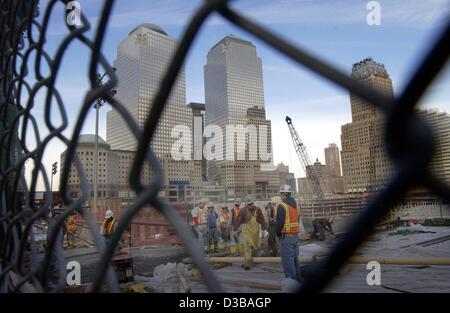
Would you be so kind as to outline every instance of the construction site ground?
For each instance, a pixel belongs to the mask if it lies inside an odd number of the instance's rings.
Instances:
[[[131,248],[129,251],[133,258],[134,268],[134,273],[140,275],[149,275],[157,265],[168,262],[180,262],[186,255],[182,246],[151,246],[147,247],[141,247]],[[81,248],[66,250],[65,253],[66,261],[78,261],[81,265],[81,283],[83,284],[90,283],[94,279],[99,261],[99,253],[95,247],[88,248]]]
[[[366,278],[371,269],[366,269],[366,264],[347,264],[325,290],[325,292],[356,293],[435,292],[450,292],[450,265],[403,265],[381,264],[381,285],[368,286]],[[135,290],[133,292],[209,292],[196,268],[188,262],[182,263],[187,256],[182,246],[154,246],[133,248],[128,251],[133,256],[134,268],[134,281],[124,284],[123,290]],[[450,227],[439,226],[435,227],[421,227],[421,230],[431,233],[416,232],[403,232],[404,228],[396,228],[385,231],[378,231],[357,250],[355,256],[376,260],[380,258],[404,258],[414,260],[428,258],[444,258],[450,261]],[[268,292],[281,292],[284,275],[280,264],[256,264],[248,271],[241,267],[241,263],[213,263],[214,269],[226,292],[247,292],[251,293]],[[99,255],[95,248],[79,248],[65,251],[67,261],[75,260],[81,263],[81,276],[82,284],[89,284],[94,278],[99,259]],[[326,256],[338,238],[325,241],[311,241],[303,242],[300,247],[300,257],[310,257],[314,256],[320,258]],[[157,274],[154,269],[158,267],[162,268]]]
[[[387,293],[410,292],[450,292],[450,266],[444,265],[401,265],[381,264],[381,285],[368,286],[366,278],[370,270],[366,269],[366,264],[350,264],[345,266],[334,280],[324,291],[328,292],[351,293]],[[421,229],[434,233],[413,233],[388,235],[402,229],[400,228],[378,232],[359,249],[355,255],[367,257],[374,260],[378,258],[403,258],[412,259],[435,258],[445,258],[450,259],[450,227],[425,227]],[[221,264],[214,270],[227,292],[259,292],[281,292],[284,275],[280,264],[255,264],[252,269],[247,271],[242,268],[240,264]],[[134,283],[139,283],[157,292],[178,292],[180,280],[175,277],[164,280],[149,276],[136,275]],[[303,244],[300,248],[300,256],[323,256],[327,254],[335,240]],[[198,273],[194,268],[193,272],[184,277],[189,291],[195,293],[209,291]]]

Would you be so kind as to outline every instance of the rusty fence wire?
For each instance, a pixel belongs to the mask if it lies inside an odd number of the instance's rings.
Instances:
[[[386,148],[395,165],[396,173],[387,185],[368,205],[351,225],[343,238],[338,241],[328,257],[308,269],[300,292],[319,292],[330,282],[339,269],[371,232],[376,222],[383,216],[415,186],[424,186],[450,202],[450,187],[429,173],[427,169],[432,157],[436,139],[428,124],[414,113],[417,103],[432,81],[444,66],[449,55],[450,19],[433,47],[429,50],[400,96],[392,98],[362,84],[299,47],[276,35],[267,28],[245,17],[230,7],[227,0],[206,0],[191,18],[162,81],[143,129],[141,129],[122,103],[112,97],[109,91],[117,85],[117,75],[102,53],[102,44],[115,0],[103,0],[101,15],[92,41],[86,34],[92,28],[85,15],[81,15],[82,26],[67,26],[68,32],[59,45],[53,57],[43,49],[49,29],[49,21],[57,5],[67,5],[68,0],[49,0],[45,8],[40,8],[38,0],[0,0],[0,251],[0,292],[20,292],[30,287],[39,292],[63,291],[65,283],[65,266],[62,248],[56,244],[65,218],[76,211],[85,219],[100,253],[100,259],[91,291],[98,292],[105,284],[109,292],[119,292],[118,280],[111,266],[111,259],[122,234],[133,217],[145,206],[149,205],[160,211],[175,228],[189,254],[212,292],[224,292],[223,288],[204,257],[188,226],[171,206],[157,197],[162,184],[162,169],[156,156],[149,146],[171,90],[193,41],[207,18],[215,12],[231,23],[253,35],[298,64],[371,103],[387,116],[385,135]],[[130,174],[130,183],[138,198],[125,209],[113,233],[110,246],[105,245],[95,221],[83,205],[89,197],[90,191],[86,175],[75,151],[78,138],[89,111],[100,97],[116,110],[139,142],[137,153]],[[88,77],[91,89],[86,93],[71,137],[64,136],[63,132],[68,126],[68,117],[64,100],[55,85],[62,60],[69,45],[75,41],[84,45],[90,52]],[[67,146],[66,160],[62,169],[60,190],[65,209],[61,217],[50,230],[48,248],[44,258],[40,257],[34,239],[33,224],[37,219],[47,216],[52,204],[52,194],[47,173],[42,162],[43,156],[51,140],[59,140]],[[67,188],[68,176],[71,162],[75,165],[80,177],[82,193],[76,200],[70,197]],[[38,125],[33,109],[38,92],[45,92],[44,110],[45,125]],[[155,180],[149,185],[144,185],[137,179],[146,161],[151,165]],[[43,178],[45,186],[45,203],[37,208],[34,198],[39,175]],[[59,278],[57,282],[49,280],[50,256],[57,255]],[[110,81],[103,85],[97,84],[96,75],[99,68],[105,69]],[[24,170],[26,163],[33,166],[31,179],[26,180]],[[31,151],[26,144],[29,133],[37,143]],[[62,121],[56,125],[51,117],[53,111],[59,112]],[[44,136],[38,131],[44,127],[48,133]],[[50,69],[44,73],[43,67]],[[30,73],[36,78],[31,80]]]

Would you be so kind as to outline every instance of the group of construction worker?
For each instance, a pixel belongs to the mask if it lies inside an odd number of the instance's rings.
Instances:
[[[64,248],[64,237],[66,237],[68,250],[76,247],[75,242],[78,227],[77,220],[77,215],[75,211],[67,217],[59,228],[53,247],[49,253],[49,262],[50,272],[53,278],[57,276],[58,250],[62,251]],[[48,220],[47,247],[49,247],[50,233],[62,217],[62,214],[64,210],[63,206],[61,202],[56,202],[48,214]],[[116,221],[111,210],[107,210],[101,231],[107,245],[115,226]]]
[[[76,248],[75,243],[77,228],[77,216],[76,211],[67,217],[61,229],[62,238],[66,237],[67,241],[67,248],[69,249]],[[116,223],[116,219],[114,218],[114,214],[112,210],[107,210],[105,215],[105,219],[102,225],[101,229],[101,233],[104,237],[106,242],[108,243],[110,237],[114,230]],[[49,226],[57,222],[61,215],[63,211],[62,204],[57,202],[50,211],[48,222]]]
[[[268,247],[272,256],[278,256],[277,240],[280,242],[280,255],[285,276],[297,281],[301,280],[298,243],[300,230],[299,226],[300,216],[296,201],[291,196],[292,191],[290,185],[281,185],[280,190],[281,201],[276,207],[274,202],[269,202],[265,209],[267,214],[268,221],[267,225],[262,210],[254,204],[254,196],[248,195],[245,200],[245,206],[241,208],[241,199],[235,199],[234,206],[230,212],[227,207],[222,207],[220,214],[215,212],[214,204],[210,203],[206,204],[204,200],[200,200],[197,207],[192,210],[193,227],[203,249],[207,242],[209,252],[218,252],[219,231],[224,242],[230,241],[234,244],[243,247],[244,261],[243,267],[248,271],[252,265],[252,258],[257,255],[260,248],[260,238],[268,238]]]

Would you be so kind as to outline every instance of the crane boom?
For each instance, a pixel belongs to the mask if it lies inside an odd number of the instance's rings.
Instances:
[[[314,197],[320,202],[324,209],[324,202],[325,198],[324,194],[320,185],[319,176],[315,168],[312,164],[309,157],[306,147],[301,140],[294,126],[290,117],[286,116],[285,122],[286,121],[292,138],[295,149],[299,159],[304,169],[304,170],[312,189]]]

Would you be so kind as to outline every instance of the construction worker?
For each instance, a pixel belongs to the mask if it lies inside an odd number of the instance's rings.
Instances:
[[[197,207],[195,207],[192,211],[192,219],[194,227],[194,231],[195,229],[200,244],[202,248],[203,251],[205,247],[207,227],[207,213],[205,207],[205,200],[200,200]]]
[[[237,228],[236,232],[234,229],[237,224],[237,218],[239,214],[240,210],[241,201],[240,198],[236,198],[234,203],[234,207],[231,211],[230,223],[232,231],[232,232],[231,236],[234,244],[238,245],[243,242],[241,242],[241,228]]]
[[[278,256],[277,238],[276,229],[276,209],[271,201],[270,201],[266,207],[266,211],[268,219],[268,231],[269,235],[268,240],[268,247],[270,254],[274,257]]]
[[[102,235],[104,236],[106,245],[107,244],[109,244],[111,236],[114,230],[116,223],[116,219],[114,218],[114,214],[112,210],[107,210],[105,214],[105,220],[102,226]]]
[[[208,203],[207,207],[208,211],[207,216],[207,234],[208,240],[209,252],[218,252],[218,237],[219,237],[217,224],[218,222],[218,215],[215,211],[215,209],[213,203]]]
[[[251,268],[252,262],[252,257],[256,255],[256,253],[259,249],[260,226],[265,233],[265,223],[264,216],[260,208],[256,207],[252,196],[248,195],[246,198],[246,206],[242,209],[241,209],[237,218],[237,224],[234,225],[235,232],[242,224],[242,230],[244,245],[244,267],[247,271]]]
[[[230,217],[229,210],[227,206],[223,206],[221,212],[219,216],[219,226],[223,242],[226,243],[231,240],[230,239]]]
[[[299,214],[296,201],[291,196],[291,187],[288,185],[282,185],[280,188],[281,203],[277,206],[276,227],[277,236],[280,237],[280,251],[282,264],[285,276],[299,282],[301,281],[301,271],[298,258],[299,256],[299,247],[298,243],[299,237]]]
[[[52,278],[53,277],[54,279],[57,275],[58,252],[57,251],[58,249],[63,250],[64,237],[67,231],[65,223],[64,222],[57,232],[57,233],[53,248],[49,253],[49,264]],[[48,224],[47,243],[47,247],[49,247],[50,233],[51,235],[52,230],[56,225],[58,221],[61,217],[62,211],[62,205],[58,202],[51,210],[49,216]]]
[[[66,222],[67,236],[67,241],[68,249],[76,248],[75,247],[75,240],[77,227],[76,218],[76,214],[75,212],[69,216]]]
[[[332,217],[328,218],[317,218],[313,220],[313,229],[312,238],[316,238],[318,233],[318,239],[322,242],[325,238],[326,231],[331,232],[329,233],[333,234],[332,224],[334,220],[333,219]]]

